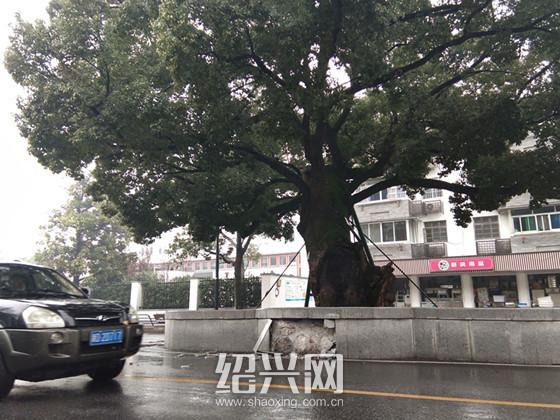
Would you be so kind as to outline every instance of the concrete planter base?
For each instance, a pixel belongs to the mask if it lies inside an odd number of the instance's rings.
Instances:
[[[284,308],[278,309],[201,311],[171,310],[166,313],[165,345],[171,350],[188,351],[251,352],[268,320],[272,319],[272,326],[259,350],[268,351],[307,353],[335,351],[347,358],[370,360],[415,360],[544,365],[549,364],[560,364],[560,309],[484,309],[372,308]]]

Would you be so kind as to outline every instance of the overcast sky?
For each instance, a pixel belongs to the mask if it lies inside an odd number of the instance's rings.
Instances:
[[[32,255],[39,239],[39,226],[47,222],[49,214],[66,201],[66,189],[71,181],[63,175],[54,175],[37,163],[36,159],[28,154],[26,140],[21,137],[14,121],[14,115],[16,111],[16,98],[23,93],[14,82],[2,65],[0,69],[0,227],[0,259],[26,259]],[[3,63],[4,52],[8,44],[8,38],[11,31],[10,24],[14,22],[14,15],[19,11],[26,20],[33,20],[46,16],[45,10],[49,0],[2,0],[0,4],[0,55]]]
[[[37,243],[41,238],[39,227],[45,225],[52,211],[60,207],[67,200],[67,189],[71,183],[71,179],[63,175],[56,175],[41,166],[27,151],[27,142],[20,135],[14,120],[14,115],[17,111],[15,100],[24,93],[13,81],[2,65],[0,69],[0,191],[0,260],[13,259],[29,259],[37,248]],[[17,11],[27,20],[46,18],[45,10],[49,0],[0,0],[0,55],[3,64],[4,52],[8,44],[11,31],[10,25],[14,22]],[[264,239],[257,242],[262,254],[298,249],[303,240],[296,233],[297,241],[287,244]],[[157,241],[154,246],[156,254],[154,260],[168,259],[164,252],[170,237]]]

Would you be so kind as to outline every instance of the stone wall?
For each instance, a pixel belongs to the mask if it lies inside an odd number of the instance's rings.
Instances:
[[[286,354],[295,353],[300,355],[305,354],[325,354],[335,351],[335,325],[333,321],[332,327],[325,326],[325,322],[320,320],[277,320],[272,323],[271,340],[271,351]]]
[[[560,363],[560,308],[516,309],[494,308],[480,309],[451,308],[447,309],[415,308],[280,308],[274,309],[250,310],[193,311],[179,310],[168,311],[166,319],[166,344],[170,350],[195,351],[251,352],[268,320],[272,320],[272,325],[259,349],[265,351],[312,353],[335,351],[347,358],[369,360],[414,360],[528,364],[543,365]]]

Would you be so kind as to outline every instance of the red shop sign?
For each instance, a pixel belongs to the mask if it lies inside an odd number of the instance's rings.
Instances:
[[[429,263],[430,272],[440,272],[463,271],[470,271],[493,270],[493,259],[490,257],[468,257],[464,258],[447,258],[435,260],[430,260]]]

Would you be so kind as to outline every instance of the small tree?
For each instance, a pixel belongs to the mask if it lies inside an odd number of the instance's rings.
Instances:
[[[131,239],[131,235],[128,229],[123,226],[118,216],[109,217],[102,213],[100,204],[95,202],[86,191],[86,181],[84,180],[69,188],[70,198],[66,204],[52,215],[47,226],[43,227],[44,234],[43,247],[33,258],[36,262],[53,267],[69,276],[77,287],[86,278],[91,282],[103,284],[123,280],[127,272],[128,266],[134,259],[133,255],[125,251]]]
[[[187,229],[186,229],[177,235],[169,248],[169,252],[175,259],[180,260],[201,255],[206,258],[213,256],[217,259],[234,266],[234,304],[236,308],[240,308],[242,300],[242,290],[245,271],[249,260],[245,258],[246,254],[251,259],[259,257],[258,248],[251,244],[253,236],[244,237],[239,233],[231,234],[222,230],[220,233],[218,241],[218,258],[216,258],[216,240],[212,241],[197,241],[189,234]]]

